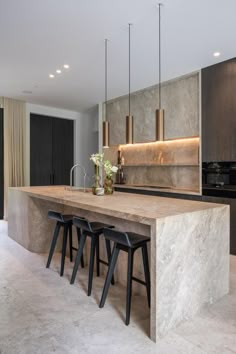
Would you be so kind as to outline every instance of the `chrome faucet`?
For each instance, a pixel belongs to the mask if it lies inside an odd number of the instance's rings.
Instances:
[[[71,168],[70,173],[70,186],[72,189],[73,185],[73,170],[77,167],[79,167],[83,172],[83,178],[84,179],[83,188],[85,193],[85,188],[86,178],[87,174],[85,169],[82,165],[78,164],[76,164]]]

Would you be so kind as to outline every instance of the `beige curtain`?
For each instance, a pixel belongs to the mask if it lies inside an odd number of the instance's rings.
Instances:
[[[7,219],[8,195],[8,187],[23,186],[25,182],[24,170],[25,164],[25,130],[26,126],[25,121],[26,121],[25,102],[7,98],[3,97],[0,101],[0,103],[4,109],[4,219]]]

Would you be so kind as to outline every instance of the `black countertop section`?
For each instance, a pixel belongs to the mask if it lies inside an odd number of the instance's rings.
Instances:
[[[189,191],[187,194],[183,192],[184,193],[177,192],[175,193],[172,189],[170,192],[166,191],[158,190],[154,188],[147,189],[147,187],[138,187],[132,188],[132,186],[124,185],[117,185],[117,184],[113,187],[115,187],[115,191],[117,191],[127,193],[133,193],[146,195],[159,196],[172,198],[176,198],[190,200],[202,201],[202,196],[195,193],[191,194]]]
[[[236,197],[236,185],[227,185],[217,186],[207,185],[203,185],[202,189],[202,193],[203,195],[220,197],[231,198],[235,199]]]
[[[226,185],[218,187],[208,185],[204,185],[202,189],[202,195],[198,194],[194,192],[192,193],[189,191],[185,192],[184,190],[182,193],[180,191],[176,192],[171,188],[169,192],[165,187],[163,190],[158,186],[151,187],[146,185],[144,186],[137,186],[119,185],[115,184],[115,190],[120,192],[133,193],[147,195],[159,196],[172,198],[176,198],[190,200],[194,200],[201,201],[203,196],[211,196],[215,197],[224,198],[236,199],[236,185]]]

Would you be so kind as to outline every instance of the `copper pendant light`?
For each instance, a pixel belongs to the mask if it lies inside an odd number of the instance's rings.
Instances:
[[[159,109],[156,110],[156,140],[159,141],[163,141],[164,139],[164,110],[160,107],[162,107],[161,102],[161,8],[162,4],[160,3],[158,4],[159,12]]]
[[[103,148],[108,148],[109,146],[109,123],[107,120],[106,114],[107,112],[107,47],[108,39],[105,39],[105,100],[104,107],[105,105],[104,113],[105,119],[103,122]]]
[[[129,24],[129,94],[128,98],[129,112],[128,116],[126,116],[126,144],[133,144],[133,134],[134,128],[133,117],[131,114],[130,106],[131,108],[130,101],[130,96],[131,78],[130,80],[131,74],[130,76],[131,69],[130,71],[131,66],[131,62],[130,57],[131,59],[130,43],[131,43],[130,39],[131,25],[133,25],[129,23],[128,26]]]

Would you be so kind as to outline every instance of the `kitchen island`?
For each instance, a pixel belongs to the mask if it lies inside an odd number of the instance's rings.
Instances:
[[[229,292],[229,206],[202,202],[159,197],[116,192],[110,196],[97,196],[79,191],[72,191],[63,186],[50,186],[48,187],[25,187],[9,189],[8,232],[9,236],[24,247],[33,252],[47,252],[51,241],[54,223],[48,220],[47,213],[49,209],[86,217],[90,220],[97,220],[111,224],[123,231],[132,231],[150,236],[151,294],[150,325],[150,338],[155,341],[184,320],[193,317],[205,304],[213,302]],[[124,265],[118,264],[121,283],[126,275]],[[140,262],[136,259],[134,271],[140,278],[141,271]]]

